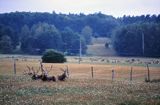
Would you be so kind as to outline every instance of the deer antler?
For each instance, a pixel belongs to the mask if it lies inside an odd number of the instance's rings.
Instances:
[[[27,67],[30,73],[31,69],[27,64]]]
[[[28,72],[28,73],[26,74],[31,75],[35,72],[32,71],[34,71],[32,66],[32,70],[31,68],[31,66],[30,68],[27,64]]]
[[[50,70],[51,71],[53,67],[53,65],[51,65]]]
[[[26,74],[28,74],[26,68],[23,72],[24,76]]]
[[[35,71],[32,65],[32,69],[31,69],[34,74],[35,74]]]
[[[40,66],[42,74],[46,73],[45,72],[45,70],[44,70],[42,62],[40,62]]]
[[[62,67],[61,69],[60,67],[61,71],[65,72],[65,71]]]
[[[49,70],[46,69],[47,73],[49,73],[52,69],[53,67],[52,64]]]
[[[40,66],[39,69],[37,69],[36,73],[37,75],[40,70]]]

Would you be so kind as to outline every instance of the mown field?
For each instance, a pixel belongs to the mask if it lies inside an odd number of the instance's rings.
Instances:
[[[63,64],[44,64],[44,68],[48,70],[50,69],[51,65],[53,66],[52,70],[48,74],[56,76],[61,74],[63,72],[59,69],[68,67],[69,73],[69,77],[66,81],[62,82],[59,81],[55,82],[43,82],[40,80],[32,80],[30,75],[24,75],[24,71],[27,70],[27,65],[34,68],[34,70],[38,70],[40,65],[39,66],[40,58],[38,57],[29,58],[11,57],[4,57],[0,59],[0,105],[45,105],[43,104],[50,105],[83,105],[160,105],[160,81],[156,82],[148,83],[144,82],[145,77],[147,74],[147,69],[145,63],[147,62],[149,65],[151,80],[156,80],[160,79],[160,70],[159,63],[154,64],[153,62],[158,60],[146,59],[148,60],[141,59],[137,61],[136,58],[133,63],[133,58],[129,59],[121,58],[123,59],[117,58],[106,58],[108,59],[100,58],[84,58],[81,60],[81,64],[78,64],[78,58],[69,57],[68,62]],[[13,68],[13,59],[16,59],[16,75],[14,75]],[[130,74],[131,66],[133,70],[133,79],[131,82],[129,78]],[[112,82],[112,70],[116,71],[115,72],[115,77]],[[91,67],[93,67],[94,74],[93,79],[91,73]],[[136,63],[140,61],[142,63]]]

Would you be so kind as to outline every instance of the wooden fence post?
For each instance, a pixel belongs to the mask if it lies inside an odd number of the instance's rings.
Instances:
[[[148,64],[147,64],[148,76],[147,80],[148,78],[148,82],[150,82],[150,72]]]
[[[14,74],[16,74],[16,60],[14,58],[13,70],[14,70]]]
[[[68,79],[70,75],[69,76],[69,71],[68,66],[67,64],[67,69]]]
[[[91,73],[93,79],[94,76],[93,69],[93,65],[91,68]]]
[[[112,82],[114,79],[114,74],[115,76],[114,70],[112,70]]]
[[[132,81],[132,70],[133,68],[131,66],[130,77],[130,81]]]

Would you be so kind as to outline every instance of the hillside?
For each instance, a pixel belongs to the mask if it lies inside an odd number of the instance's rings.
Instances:
[[[91,41],[92,44],[91,45],[87,45],[88,49],[87,50],[87,55],[98,56],[112,56],[116,55],[116,54],[113,48],[106,48],[105,45],[106,42],[110,43],[112,41],[108,38],[104,38],[100,37],[101,38],[92,38],[92,43]]]

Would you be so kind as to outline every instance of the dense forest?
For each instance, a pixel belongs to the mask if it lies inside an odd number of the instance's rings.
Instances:
[[[142,15],[142,16],[131,17],[129,16],[117,19],[119,20],[121,25],[113,31],[112,35],[112,39],[113,45],[118,54],[122,56],[135,56],[154,57],[160,57],[160,15],[156,16],[156,15],[149,16],[151,15],[145,15],[147,16]]]
[[[45,13],[33,12],[35,13],[27,12],[14,12],[12,13],[6,13],[0,14],[0,53],[10,53],[33,54],[41,54],[47,49],[54,49],[63,52],[68,55],[75,55],[79,53],[80,43],[81,42],[82,49],[82,53],[85,54],[87,49],[86,45],[91,43],[91,37],[108,37],[112,39],[112,43],[118,55],[123,56],[139,56],[156,57],[160,56],[159,50],[160,52],[160,15],[155,15],[149,16],[151,15],[131,16],[125,16],[118,18],[100,13],[88,14],[89,15],[81,14],[58,14],[54,12],[52,13]]]

